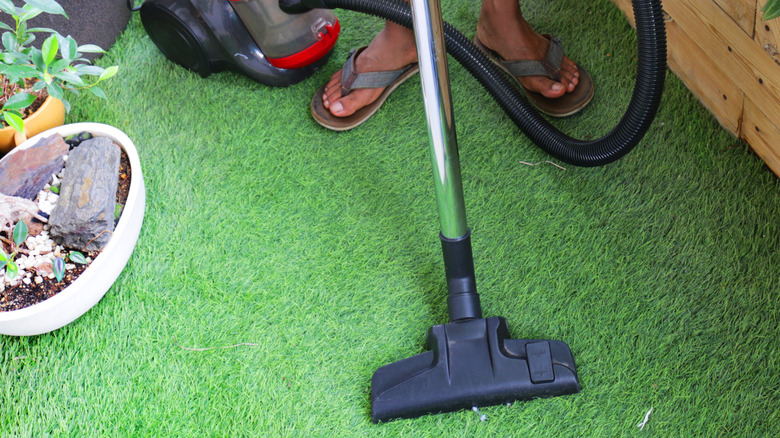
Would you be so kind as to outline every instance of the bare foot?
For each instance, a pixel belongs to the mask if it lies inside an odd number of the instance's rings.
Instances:
[[[534,31],[521,15],[519,4],[515,1],[483,0],[477,31],[477,37],[485,46],[501,55],[503,59],[512,61],[523,60],[542,60],[546,58],[550,43],[548,39]],[[578,83],[579,75],[577,65],[570,59],[564,56],[560,69],[560,81],[555,81],[543,76],[533,76],[517,78],[524,87],[550,98],[562,97],[565,93],[574,91]]]
[[[380,71],[390,71],[400,69],[412,63],[416,62],[417,58],[414,36],[411,30],[396,24],[388,22],[383,30],[379,33],[365,50],[361,52],[355,61],[355,68],[357,73]],[[385,88],[356,89],[347,95],[342,97],[341,78],[341,69],[332,75],[325,87],[322,99],[324,107],[328,109],[335,117],[346,117],[376,100],[383,92]]]

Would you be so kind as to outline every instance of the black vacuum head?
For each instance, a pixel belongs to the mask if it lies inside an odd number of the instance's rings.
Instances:
[[[438,413],[508,403],[515,401],[572,394],[580,391],[574,360],[569,347],[561,341],[510,339],[506,322],[501,316],[433,326],[428,332],[427,338],[430,351],[384,366],[375,372],[372,381],[372,418],[374,422],[403,418],[411,418],[431,413]]]

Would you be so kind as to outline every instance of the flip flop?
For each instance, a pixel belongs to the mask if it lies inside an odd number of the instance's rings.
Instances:
[[[536,76],[544,76],[556,81],[560,81],[560,66],[563,59],[563,51],[560,39],[545,33],[544,37],[551,41],[546,58],[540,61],[523,60],[519,61],[507,61],[496,52],[488,48],[475,36],[474,44],[481,50],[497,65],[513,77],[517,82],[517,77]],[[564,117],[572,115],[580,111],[592,100],[594,93],[594,85],[591,77],[584,68],[577,64],[579,75],[579,81],[574,91],[557,98],[549,98],[541,94],[523,87],[527,99],[536,106],[539,111],[553,117]]]
[[[344,131],[354,128],[369,119],[381,106],[395,89],[412,76],[419,71],[417,63],[410,64],[400,70],[359,73],[355,73],[355,59],[366,47],[351,50],[348,58],[343,67],[341,80],[342,88],[342,96],[347,96],[353,89],[378,88],[386,87],[384,91],[376,100],[347,117],[336,117],[322,104],[322,96],[326,86],[321,87],[315,94],[311,103],[311,110],[315,121],[324,127],[336,131]]]

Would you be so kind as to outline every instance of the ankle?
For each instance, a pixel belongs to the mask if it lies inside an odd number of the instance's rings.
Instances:
[[[397,25],[387,25],[383,30],[379,32],[358,59],[358,63],[385,69],[389,68],[396,69],[400,68],[417,61],[417,55],[415,42],[413,32],[407,28]]]
[[[495,45],[499,45],[505,41],[513,41],[522,45],[529,45],[533,44],[536,33],[523,17],[521,11],[519,4],[516,0],[483,0],[480,12],[477,29],[477,37],[484,43],[489,44],[490,41]]]

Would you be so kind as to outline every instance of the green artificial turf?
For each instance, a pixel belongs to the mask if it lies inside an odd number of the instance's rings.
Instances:
[[[100,303],[77,321],[53,333],[28,338],[0,337],[0,437],[87,436],[273,436],[292,437],[411,436],[552,436],[776,436],[780,431],[780,351],[777,334],[780,188],[778,180],[748,148],[723,130],[671,72],[659,113],[641,144],[618,162],[599,168],[521,164],[552,160],[516,129],[480,85],[454,60],[449,66],[469,225],[472,229],[477,280],[485,316],[504,315],[514,338],[562,339],[573,349],[583,390],[580,394],[373,425],[370,420],[370,378],[378,367],[425,351],[425,330],[447,320],[437,215],[420,86],[416,79],[399,88],[371,120],[352,132],[336,133],[322,129],[310,117],[309,102],[316,89],[336,70],[351,48],[366,44],[383,22],[351,11],[337,11],[344,30],[330,62],[312,77],[290,88],[270,88],[229,72],[204,79],[167,61],[145,34],[137,14],[100,65],[120,64],[120,74],[106,84],[107,103],[84,95],[74,99],[68,122],[91,121],[111,124],[125,131],[139,149],[147,199],[143,231],[128,266]],[[581,114],[554,124],[574,136],[602,136],[617,122],[626,106],[635,75],[636,37],[622,14],[607,1],[524,1],[525,15],[539,31],[561,35],[568,54],[589,69],[597,86],[595,101]],[[444,17],[471,37],[474,33],[479,3],[444,0]],[[636,427],[653,408],[643,431]]]

